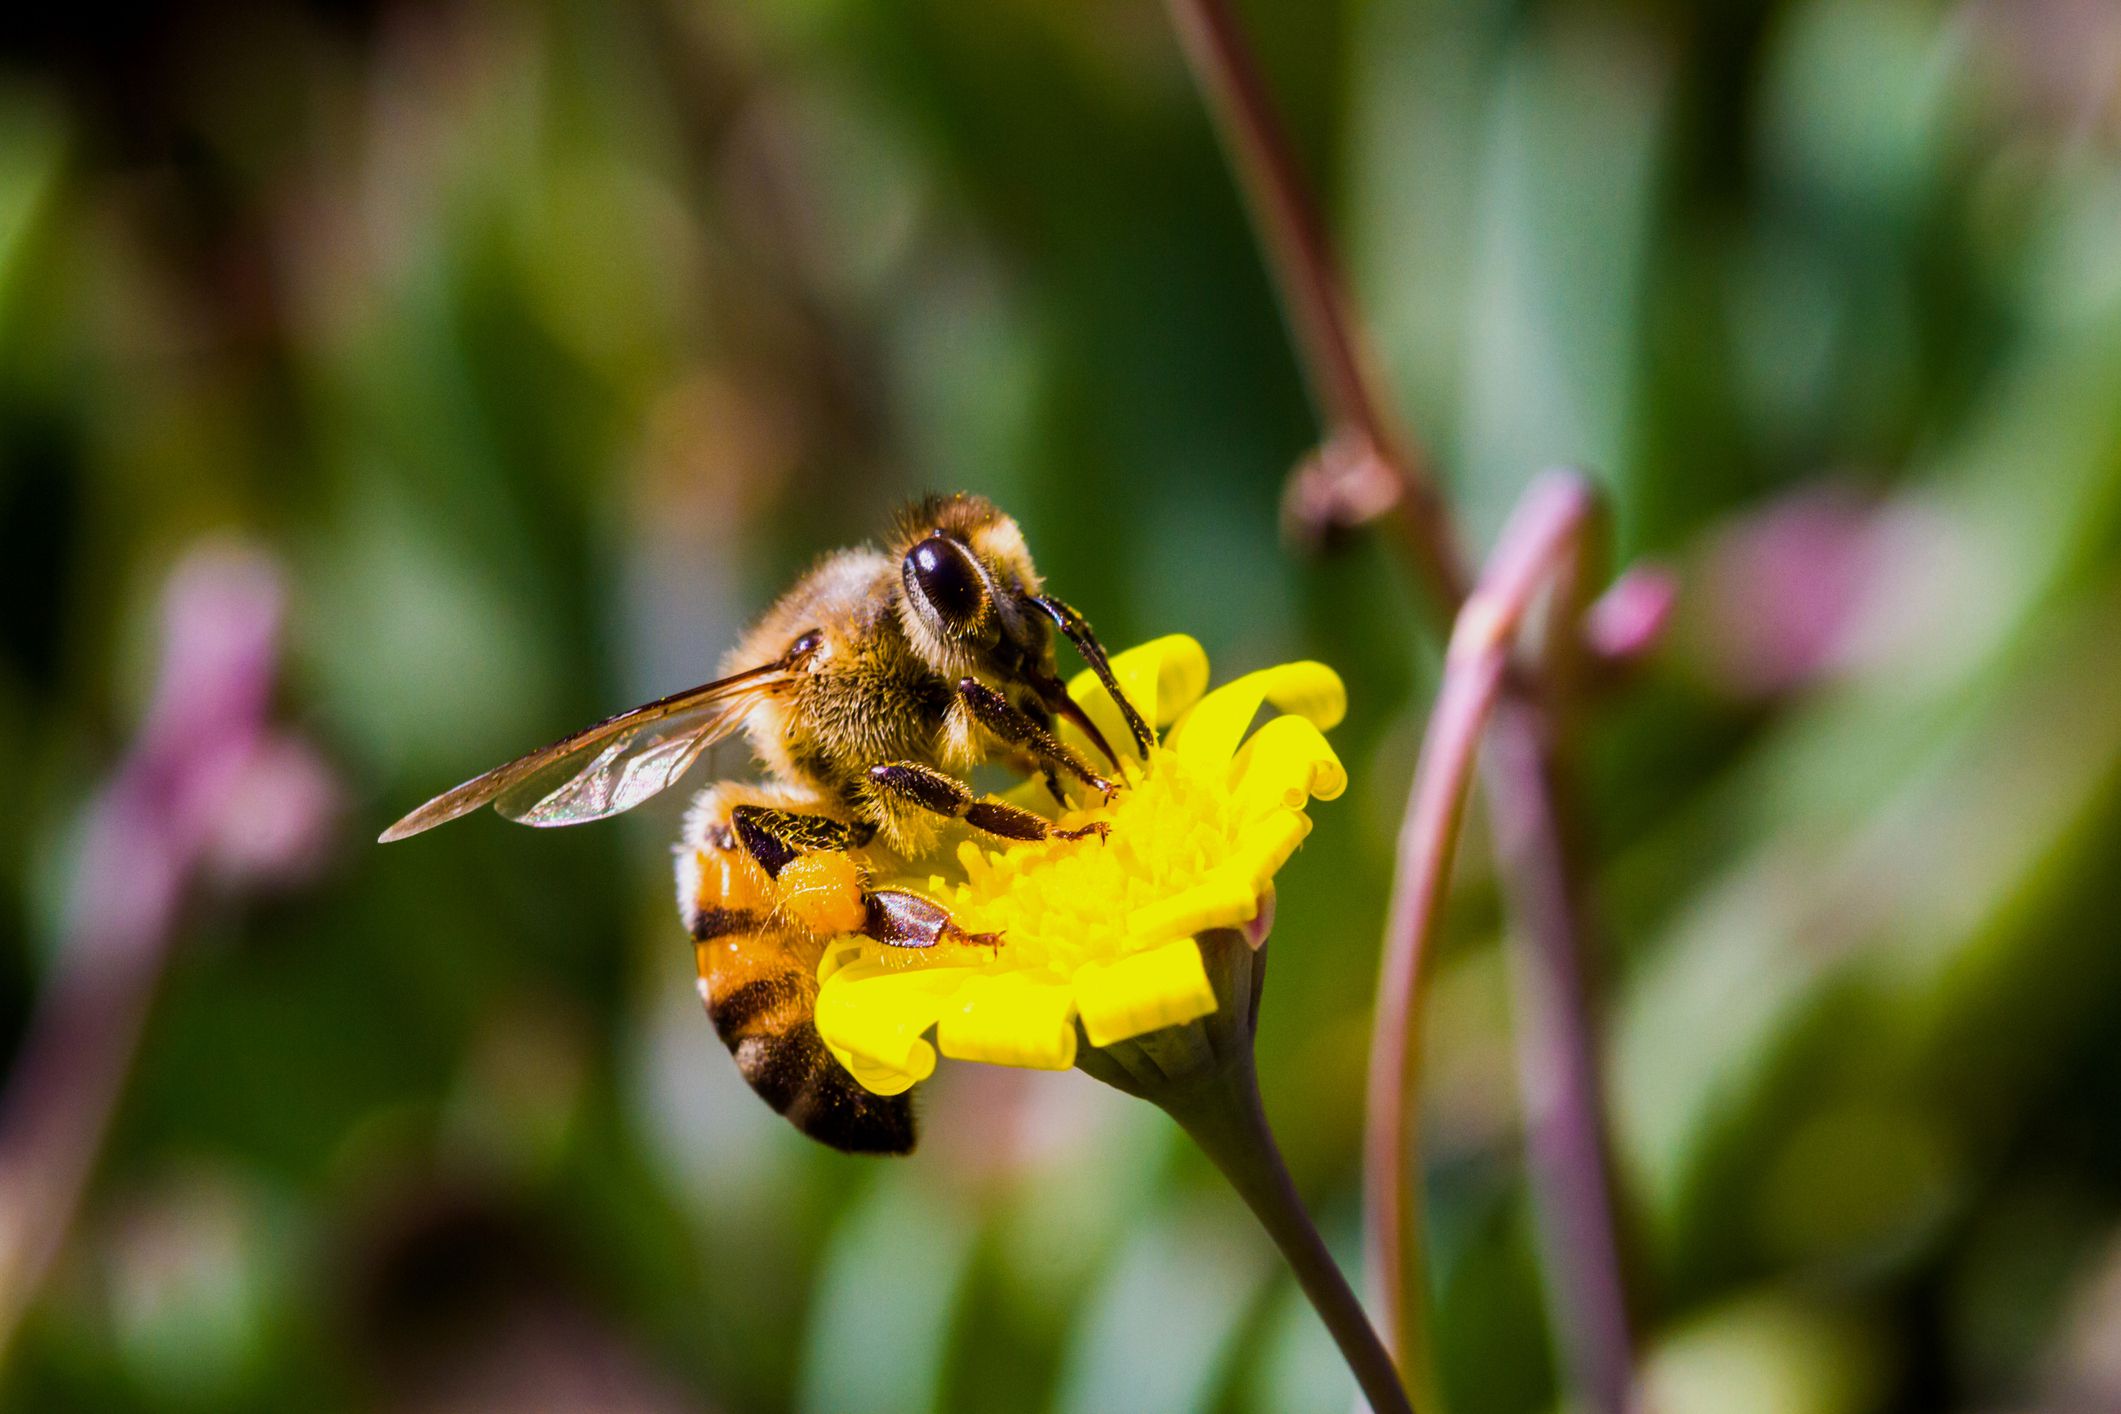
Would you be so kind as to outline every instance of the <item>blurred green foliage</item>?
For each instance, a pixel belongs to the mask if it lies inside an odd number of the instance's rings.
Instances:
[[[1300,655],[1340,667],[1355,707],[1335,739],[1356,780],[1285,875],[1260,1047],[1269,1108],[1328,1233],[1353,1258],[1363,1045],[1393,839],[1435,657],[1388,544],[1303,563],[1276,543],[1277,490],[1313,427],[1245,222],[1157,7],[1146,0],[831,0],[272,5],[167,6],[107,39],[104,8],[8,22],[0,85],[0,775],[0,1017],[18,1040],[54,942],[78,812],[140,716],[161,577],[198,536],[235,529],[283,558],[297,595],[286,712],[328,747],[352,801],[326,875],[260,905],[205,905],[173,966],[78,1228],[5,1369],[2,1399],[21,1410],[549,1407],[865,1410],[1345,1410],[1352,1390],[1321,1331],[1228,1196],[1158,1117],[1078,1077],[945,1069],[913,1161],[869,1164],[811,1147],[748,1094],[698,1011],[666,871],[677,801],[600,828],[532,835],[483,818],[383,851],[374,830],[438,788],[608,711],[693,682],[797,568],[929,487],[986,491],[1021,518],[1046,574],[1118,644],[1181,628],[1206,643],[1221,675]],[[1374,0],[1245,8],[1328,202],[1402,400],[1480,542],[1543,463],[1586,463],[1611,493],[1619,556],[1670,560],[1687,584],[1670,651],[1581,727],[1581,795],[1601,922],[1614,1128],[1648,1368],[1665,1410],[1812,1412],[2121,1403],[2111,1345],[2121,1321],[2121,833],[2121,20],[2099,3],[1791,0],[1713,6]],[[1478,849],[1465,861],[1434,1001],[1426,1128],[1438,1343],[1452,1410],[1495,1414],[1555,1407],[1522,1175],[1498,912]]]

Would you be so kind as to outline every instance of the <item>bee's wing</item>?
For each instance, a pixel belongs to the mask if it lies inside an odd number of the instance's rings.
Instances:
[[[386,843],[420,833],[490,803],[507,818],[535,826],[571,825],[601,819],[628,810],[674,784],[709,746],[736,730],[754,707],[789,681],[787,661],[777,661],[621,713],[472,779],[419,807],[379,836]]]

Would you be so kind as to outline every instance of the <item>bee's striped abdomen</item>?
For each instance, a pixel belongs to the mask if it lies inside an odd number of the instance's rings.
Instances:
[[[748,1082],[765,1101],[806,1134],[843,1151],[897,1154],[913,1149],[915,1134],[910,1095],[879,1096],[861,1087],[828,1050],[815,1027],[817,946],[801,929],[774,918],[771,883],[710,819],[702,830],[696,822],[680,855],[680,902],[694,940],[700,991],[710,1019]],[[719,805],[722,792],[710,792],[701,805]]]

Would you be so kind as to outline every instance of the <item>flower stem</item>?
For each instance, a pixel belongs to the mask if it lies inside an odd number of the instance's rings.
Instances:
[[[1227,1178],[1280,1251],[1310,1303],[1328,1330],[1375,1414],[1412,1414],[1413,1407],[1390,1357],[1305,1210],[1265,1117],[1248,1047],[1242,1060],[1220,1069],[1213,1080],[1163,1100],[1164,1107]]]
[[[1520,695],[1506,694],[1494,712],[1483,769],[1491,799],[1498,870],[1515,924],[1510,950],[1519,1086],[1525,1113],[1527,1159],[1555,1331],[1587,1407],[1608,1414],[1639,1408],[1632,1370],[1630,1326],[1610,1189],[1599,1065],[1583,962],[1588,940],[1578,881],[1571,866],[1550,717]]]
[[[1546,964],[1516,969],[1522,1028],[1563,1024],[1566,1037],[1520,1037],[1524,1057],[1539,1052],[1539,1064],[1520,1063],[1522,1083],[1544,1085],[1572,1115],[1565,1146],[1557,1134],[1532,1165],[1531,1178],[1548,1249],[1543,1267],[1553,1323],[1569,1356],[1574,1387],[1607,1414],[1630,1407],[1632,1352],[1626,1315],[1613,1294],[1624,1290],[1609,1209],[1593,1214],[1583,1194],[1610,1195],[1598,1130],[1602,1108],[1580,973],[1586,934],[1556,784],[1550,700],[1505,673],[1491,735],[1527,752],[1539,770],[1490,773],[1495,832],[1504,869],[1522,872],[1507,885],[1524,931],[1537,931]],[[1353,432],[1396,471],[1404,490],[1394,506],[1412,566],[1435,610],[1455,616],[1466,593],[1455,528],[1432,482],[1389,423],[1383,395],[1317,212],[1245,35],[1226,0],[1166,0],[1230,157],[1332,443]],[[1597,1228],[1581,1248],[1558,1252],[1553,1244]],[[1529,1110],[1549,1113],[1545,1094],[1533,1093]],[[1575,1180],[1562,1171],[1563,1164],[1592,1166]],[[1537,981],[1546,988],[1535,998],[1522,990]],[[1549,1065],[1567,1070],[1564,1078],[1545,1074]]]
[[[1392,420],[1378,386],[1374,366],[1317,210],[1249,44],[1226,0],[1167,0],[1168,9],[1250,207],[1307,380],[1331,441],[1355,437],[1393,472],[1400,489],[1396,504],[1409,553],[1437,611],[1448,616],[1464,596],[1467,574],[1444,506],[1418,452]]]
[[[1369,1266],[1383,1326],[1413,1384],[1433,1388],[1434,1373],[1422,1333],[1423,1283],[1408,1276],[1419,1271],[1414,1106],[1420,1049],[1419,1024],[1425,966],[1439,922],[1479,745],[1504,684],[1512,644],[1536,596],[1569,559],[1596,504],[1592,490],[1580,473],[1549,472],[1526,493],[1454,625],[1438,699],[1430,718],[1400,836],[1399,860],[1382,957],[1366,1097],[1365,1204]]]

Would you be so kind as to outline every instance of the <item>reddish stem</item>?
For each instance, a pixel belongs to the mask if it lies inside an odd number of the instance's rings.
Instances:
[[[1358,462],[1367,451],[1388,466],[1398,482],[1397,508],[1409,552],[1434,603],[1448,616],[1464,596],[1467,574],[1444,507],[1417,451],[1391,419],[1368,351],[1316,208],[1243,31],[1224,0],[1166,0],[1174,24],[1214,115],[1229,159],[1247,198],[1312,394],[1332,441],[1361,444],[1348,458]]]
[[[1527,1039],[1523,1079],[1548,1090],[1528,1096],[1534,1117],[1548,1115],[1547,1093],[1572,1109],[1568,1122],[1535,1134],[1531,1177],[1549,1247],[1544,1267],[1553,1322],[1573,1360],[1572,1384],[1607,1412],[1626,1408],[1632,1355],[1625,1315],[1615,1295],[1623,1289],[1609,1211],[1591,1212],[1591,1196],[1603,1206],[1609,1191],[1601,1146],[1599,1088],[1579,969],[1584,931],[1560,818],[1546,705],[1505,674],[1494,688],[1492,735],[1513,766],[1491,772],[1494,825],[1521,924],[1547,961],[1517,968],[1522,1029],[1563,1025],[1560,1035]],[[1198,81],[1207,96],[1248,203],[1331,444],[1355,435],[1396,472],[1404,491],[1395,505],[1415,571],[1441,613],[1456,613],[1467,581],[1450,518],[1428,477],[1386,419],[1386,407],[1317,212],[1248,44],[1226,0],[1166,0]],[[1416,920],[1442,882],[1418,878],[1395,882],[1395,911]],[[1552,1246],[1595,1228],[1596,1235],[1563,1253]],[[1564,617],[1562,632],[1579,631],[1574,613]],[[1379,1153],[1389,1141],[1373,1135],[1369,1151]],[[1448,844],[1450,831],[1435,827],[1435,843]],[[1549,1066],[1569,1069],[1565,1082],[1550,1075]],[[1469,709],[1453,705],[1454,724]],[[1340,459],[1359,468],[1360,453]],[[1573,1177],[1564,1165],[1589,1166]],[[1418,982],[1417,968],[1400,982]]]
[[[1367,1091],[1365,1198],[1372,1280],[1383,1326],[1404,1366],[1430,1377],[1417,1319],[1419,1291],[1409,1279],[1409,1253],[1418,1239],[1412,1089],[1419,1053],[1418,1021],[1425,965],[1439,922],[1479,744],[1503,689],[1513,641],[1536,596],[1579,540],[1595,504],[1589,484],[1574,473],[1556,472],[1534,484],[1507,525],[1477,587],[1456,616],[1441,686],[1428,726],[1400,837],[1399,861],[1382,958]]]
[[[1514,922],[1510,958],[1517,1017],[1515,1039],[1529,1168],[1554,1331],[1587,1407],[1615,1414],[1634,1408],[1632,1340],[1609,1182],[1600,1065],[1583,963],[1588,937],[1561,806],[1562,790],[1549,718],[1530,697],[1507,692],[1495,706],[1484,759],[1497,864]]]

